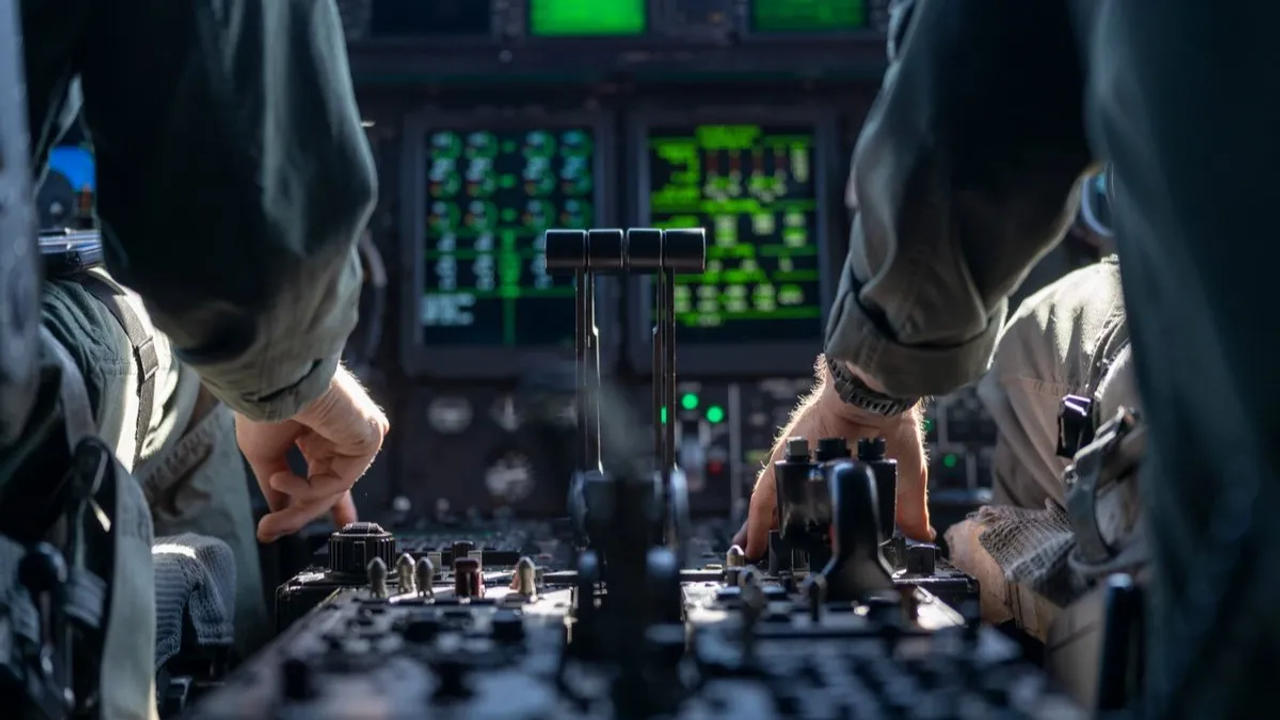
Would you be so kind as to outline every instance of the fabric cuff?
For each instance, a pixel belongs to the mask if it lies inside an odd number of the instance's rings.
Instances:
[[[1005,305],[1001,303],[980,334],[961,344],[946,346],[914,346],[901,344],[884,332],[856,299],[856,292],[845,292],[837,299],[828,328],[825,351],[828,356],[852,363],[882,385],[887,394],[898,397],[910,397],[946,394],[978,378],[987,367],[1002,324]]]
[[[328,388],[336,371],[340,357],[335,354],[324,359],[313,362],[309,370],[303,373],[301,379],[289,386],[265,396],[253,397],[240,393],[228,392],[206,377],[205,383],[210,391],[233,410],[255,421],[268,422],[278,422],[293,417],[306,405],[322,395]]]

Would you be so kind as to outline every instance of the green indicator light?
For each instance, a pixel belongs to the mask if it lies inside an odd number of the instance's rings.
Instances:
[[[926,433],[933,431],[935,426],[935,420],[932,418],[926,418],[923,423],[923,428]]]
[[[682,407],[687,410],[695,410],[699,404],[699,399],[697,395],[693,393],[686,393],[682,396],[681,401]]]
[[[660,422],[663,424],[667,423],[667,408],[664,406],[660,408]]]
[[[943,463],[946,468],[955,468],[959,461],[958,455],[949,453],[943,456]]]
[[[725,412],[719,405],[711,405],[706,412],[706,417],[708,421],[714,424],[722,422],[725,417]]]

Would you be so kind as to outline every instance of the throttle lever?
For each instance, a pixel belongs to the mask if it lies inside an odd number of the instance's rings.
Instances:
[[[822,572],[827,582],[829,599],[837,601],[850,601],[859,599],[869,592],[893,588],[890,569],[880,551],[880,526],[876,480],[871,468],[867,464],[857,461],[835,463],[828,471],[832,511],[832,556]]]

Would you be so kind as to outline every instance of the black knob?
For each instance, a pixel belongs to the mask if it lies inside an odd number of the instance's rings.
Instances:
[[[395,564],[396,544],[395,537],[375,522],[355,522],[347,525],[330,536],[328,544],[329,550],[329,568],[335,573],[362,578],[366,575],[369,563],[375,558],[381,558],[386,567],[391,567]]]
[[[931,575],[935,572],[936,562],[936,546],[927,542],[909,546],[907,552],[906,569],[909,574],[918,575]]]
[[[769,530],[768,539],[768,570],[770,575],[776,575],[782,571],[790,571],[792,567],[792,555],[790,549],[783,541],[780,530]]]
[[[498,609],[491,620],[491,629],[494,639],[503,642],[515,642],[521,640],[524,636],[524,626],[521,617],[513,611],[508,609]]]
[[[883,436],[873,438],[863,438],[858,440],[857,447],[857,455],[859,460],[866,462],[882,459],[886,453],[886,440]]]
[[[702,228],[688,228],[686,229],[668,229],[663,231],[662,265],[664,269],[685,273],[701,273],[705,270],[706,250],[706,231]]]
[[[306,700],[314,695],[313,679],[311,669],[304,660],[297,658],[289,658],[284,660],[281,668],[282,684],[282,690],[285,697],[291,700]]]
[[[845,437],[826,437],[819,439],[815,455],[815,460],[819,462],[825,462],[842,458],[847,458],[851,457],[851,452]]]
[[[456,563],[457,560],[469,557],[469,555],[475,548],[475,544],[470,541],[454,541],[451,546],[451,561]]]
[[[809,525],[818,518],[813,517],[815,512],[809,501],[809,477],[813,467],[810,462],[809,445],[804,437],[797,436],[788,439],[784,458],[776,462],[774,478],[781,540],[787,546],[807,549],[805,534]]]
[[[805,581],[802,590],[807,606],[811,622],[816,624],[822,621],[823,608],[826,600],[827,591],[826,581],[823,575],[819,573],[813,573]]]
[[[587,268],[595,272],[620,272],[624,270],[626,265],[624,233],[623,229],[612,229],[598,228],[588,230],[587,245]]]
[[[585,230],[552,229],[545,232],[544,239],[545,257],[547,270],[553,273],[585,269],[587,264],[587,234]]]
[[[870,466],[876,479],[879,523],[882,541],[887,540],[892,536],[895,526],[897,467],[897,459],[886,458],[886,441],[884,437],[859,439],[858,444],[858,460]]]
[[[408,641],[416,643],[426,643],[432,641],[436,636],[441,628],[441,620],[434,615],[424,615],[410,620],[404,627],[403,636]]]

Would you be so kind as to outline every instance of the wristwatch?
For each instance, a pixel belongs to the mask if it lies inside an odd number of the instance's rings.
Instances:
[[[852,373],[843,362],[827,356],[826,363],[833,380],[835,390],[842,401],[869,412],[885,416],[899,415],[912,407],[919,402],[919,398],[898,398],[874,391]]]

